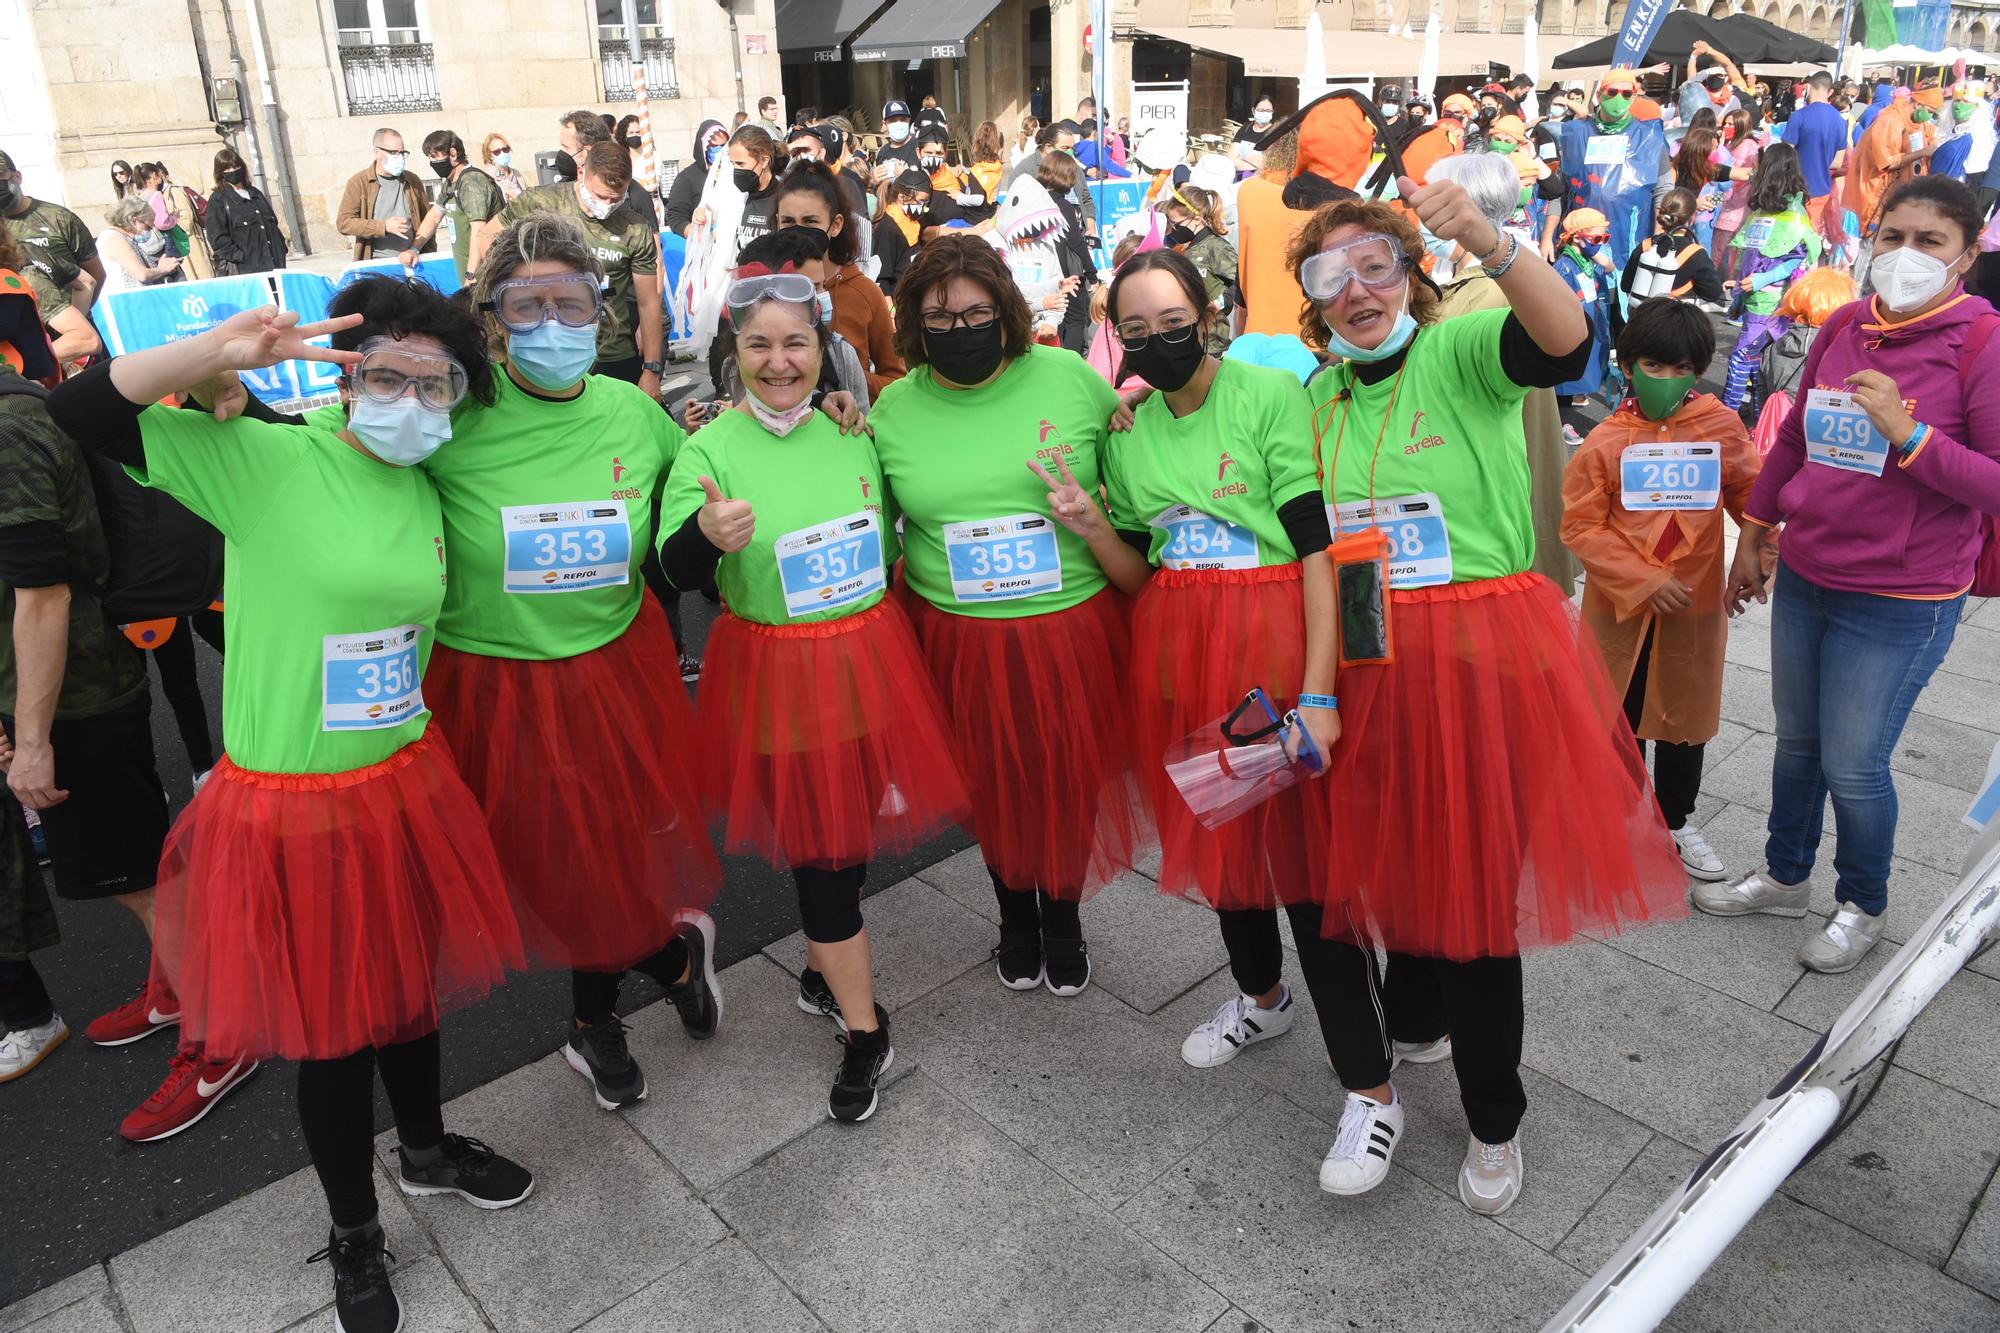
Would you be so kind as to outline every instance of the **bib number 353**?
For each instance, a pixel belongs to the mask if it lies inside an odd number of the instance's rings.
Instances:
[[[556,593],[627,584],[630,580],[631,536],[625,505],[621,499],[546,505],[511,506],[500,509],[505,548],[504,589],[519,594]]]

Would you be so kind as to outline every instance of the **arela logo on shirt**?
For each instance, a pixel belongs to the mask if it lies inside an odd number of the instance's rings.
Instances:
[[[1248,495],[1248,488],[1242,481],[1226,482],[1228,470],[1238,463],[1226,450],[1219,455],[1217,477],[1219,485],[1211,491],[1211,499],[1221,499],[1229,496]]]
[[[629,470],[617,455],[611,458],[611,477],[614,488],[609,495],[610,500],[634,500],[642,497],[642,491],[636,486],[619,488],[618,484]]]
[[[1058,458],[1073,455],[1074,450],[1059,428],[1044,418],[1039,423],[1036,456],[1037,461],[1052,462]]]
[[[1422,426],[1426,416],[1425,412],[1418,410],[1413,417],[1410,432],[1410,443],[1405,446],[1405,456],[1414,456],[1425,450],[1442,446],[1447,442],[1441,435],[1434,433],[1428,434],[1419,439],[1417,433]]]

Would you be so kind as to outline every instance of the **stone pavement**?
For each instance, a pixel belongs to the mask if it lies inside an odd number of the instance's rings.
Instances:
[[[877,1117],[858,1128],[826,1121],[823,1098],[837,1060],[830,1026],[793,1006],[803,937],[789,937],[726,971],[724,1033],[696,1046],[658,1005],[635,1016],[635,1050],[652,1075],[653,1099],[625,1115],[602,1114],[557,1055],[460,1097],[447,1122],[516,1155],[540,1173],[537,1195],[515,1211],[483,1215],[455,1201],[405,1201],[382,1174],[384,1216],[411,1331],[751,1331],[1116,1330],[1155,1333],[1536,1329],[1810,1044],[1880,964],[1839,979],[1803,974],[1792,956],[1814,921],[1693,919],[1530,957],[1525,1194],[1502,1219],[1477,1219],[1458,1203],[1453,1182],[1467,1133],[1447,1065],[1405,1069],[1397,1079],[1411,1117],[1389,1181],[1363,1200],[1322,1195],[1315,1176],[1341,1106],[1307,1000],[1296,1031],[1208,1072],[1181,1064],[1178,1042],[1231,991],[1213,918],[1130,876],[1085,908],[1097,983],[1077,1000],[1002,991],[986,962],[996,909],[974,849],[930,868],[868,901],[882,1000],[894,1013],[898,1062]],[[2000,1328],[2000,951],[1951,983],[1911,1032],[1859,1122],[1781,1190],[1672,1317],[1673,1329],[1975,1330]],[[0,1333],[162,1333],[332,1328],[329,1273],[300,1261],[325,1241],[323,1202],[305,1170],[0,1311]],[[1950,888],[1971,833],[1959,822],[2000,732],[2000,602],[1973,606],[1896,755],[1902,816],[1889,936],[1901,941]],[[1772,749],[1766,609],[1755,608],[1732,635],[1723,733],[1711,748],[1700,820],[1732,867],[1759,856]],[[1817,881],[1820,911],[1831,911],[1830,837]]]

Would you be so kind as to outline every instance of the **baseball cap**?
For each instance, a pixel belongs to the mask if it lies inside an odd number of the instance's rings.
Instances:
[[[884,104],[881,117],[883,121],[898,118],[910,118],[912,114],[909,106],[905,101],[892,99]]]
[[[1720,88],[1727,80],[1726,72],[1719,68],[1713,68],[1702,74],[1702,81],[1704,85],[1712,89]]]

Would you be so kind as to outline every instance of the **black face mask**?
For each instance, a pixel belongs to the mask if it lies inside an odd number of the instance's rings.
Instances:
[[[732,178],[737,189],[746,194],[753,194],[760,188],[761,182],[759,173],[755,170],[738,167],[733,169]]]
[[[223,172],[223,180],[227,183],[234,185],[242,185],[247,178],[247,168],[233,168]]]
[[[453,169],[451,161],[447,159],[428,159],[430,165],[436,175],[441,178],[448,177]]]
[[[1204,342],[1197,327],[1180,343],[1170,343],[1157,334],[1147,337],[1140,346],[1125,348],[1123,366],[1126,372],[1136,375],[1154,388],[1163,392],[1174,392],[1184,387],[1198,370],[1206,354]]]
[[[1005,356],[1003,326],[996,318],[987,325],[975,328],[959,327],[942,333],[925,330],[923,336],[927,358],[935,373],[955,384],[966,386],[982,384],[997,371]]]
[[[635,135],[624,137],[623,143],[630,150],[636,152],[640,150],[642,146],[642,137]]]
[[[1196,237],[1196,233],[1192,227],[1185,223],[1177,223],[1167,229],[1164,239],[1169,246],[1184,246],[1191,243]]]
[[[17,182],[0,182],[0,213],[12,212],[21,202],[22,195]]]
[[[578,175],[578,164],[572,155],[566,151],[559,150],[554,159],[552,165],[555,172],[559,179],[566,180],[575,180]]]

